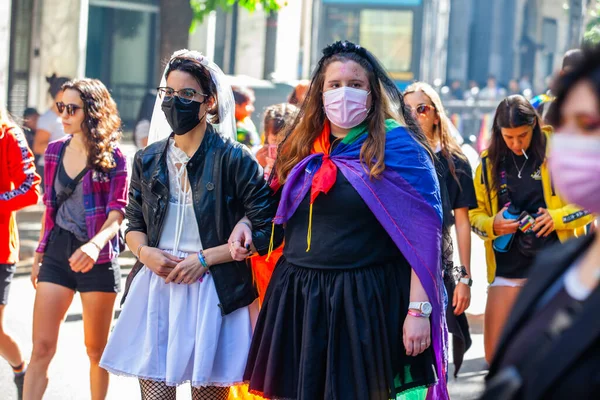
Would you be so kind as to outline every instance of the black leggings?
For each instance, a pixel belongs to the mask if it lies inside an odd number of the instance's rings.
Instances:
[[[142,395],[142,400],[176,400],[176,386],[167,386],[164,382],[140,379],[139,381]],[[192,400],[227,400],[230,389],[229,387],[222,387],[209,386],[205,387],[191,387]]]

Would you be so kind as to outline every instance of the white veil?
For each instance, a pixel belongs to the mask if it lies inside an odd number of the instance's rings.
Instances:
[[[216,96],[217,98],[219,118],[220,123],[212,126],[218,133],[225,138],[229,138],[235,141],[236,137],[235,105],[231,87],[221,69],[213,62],[209,60],[200,53],[196,51],[184,49],[174,52],[168,63],[175,58],[183,56],[183,57],[196,59],[204,67],[208,70],[217,90]],[[161,107],[162,101],[157,93],[153,112],[148,139],[148,144],[167,138],[171,134],[172,130]],[[160,87],[166,87],[166,73],[169,64],[167,64],[162,76]]]

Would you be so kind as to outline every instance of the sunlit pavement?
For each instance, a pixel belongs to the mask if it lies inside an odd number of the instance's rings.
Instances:
[[[57,353],[50,367],[49,374],[50,381],[45,399],[52,400],[82,400],[90,398],[88,386],[88,362],[83,342],[83,324],[81,318],[81,303],[77,295],[68,312],[66,321],[61,328]],[[7,330],[13,334],[27,358],[31,351],[32,313],[35,293],[28,276],[17,276],[12,284],[9,302],[5,312],[5,325]],[[481,317],[473,318],[473,347],[466,355],[466,359],[458,379],[451,378],[449,383],[452,399],[476,399],[481,389],[486,366],[483,357],[483,339],[481,333]],[[484,264],[483,249],[479,240],[474,237],[474,274],[476,278],[472,293],[473,297],[469,313],[482,314],[485,306],[485,283],[480,279],[485,275],[482,268]],[[140,399],[138,384],[134,379],[112,376],[111,380],[108,399]],[[16,400],[16,394],[12,380],[12,373],[7,363],[0,361],[0,400]],[[189,387],[184,386],[179,389],[181,399],[190,399]]]
[[[44,400],[83,400],[90,399],[88,373],[89,365],[83,342],[83,324],[81,318],[81,303],[77,295],[68,312],[66,320],[61,327],[57,353],[49,369],[49,384]],[[483,359],[482,315],[485,308],[486,291],[485,274],[485,256],[482,241],[473,235],[472,273],[475,282],[472,291],[472,302],[469,310],[473,341],[473,346],[465,356],[465,361],[458,379],[453,378],[453,368],[451,362],[449,387],[452,399],[476,399],[481,391],[487,367]],[[5,327],[16,339],[27,359],[31,352],[31,335],[33,306],[35,293],[28,276],[26,268],[19,268],[18,275],[12,284],[8,306],[5,311]],[[108,399],[119,400],[140,399],[139,388],[136,380],[131,378],[111,376]],[[0,359],[0,400],[13,400],[17,399],[10,366]],[[178,389],[178,399],[190,400],[189,386],[185,385]],[[124,146],[124,152],[131,161],[134,152],[134,146]],[[132,259],[123,259],[123,265],[132,263]],[[124,268],[123,279],[128,270]]]

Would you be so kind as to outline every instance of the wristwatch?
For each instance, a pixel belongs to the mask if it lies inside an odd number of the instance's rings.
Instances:
[[[474,281],[470,278],[462,277],[464,278],[459,279],[459,282],[464,284],[468,286],[468,287],[472,287],[473,282]]]
[[[409,310],[418,310],[424,317],[428,317],[430,316],[432,312],[432,308],[431,303],[427,302],[410,302],[409,305]]]

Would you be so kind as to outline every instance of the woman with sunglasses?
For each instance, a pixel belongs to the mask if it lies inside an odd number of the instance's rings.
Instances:
[[[139,260],[128,277],[123,309],[101,361],[101,366],[112,373],[139,378],[143,400],[175,400],[177,385],[191,381],[193,400],[204,399],[219,400],[228,398],[229,386],[242,382],[255,319],[258,311],[257,295],[251,269],[244,259],[253,252],[264,254],[268,251],[276,200],[264,179],[262,170],[245,146],[236,142],[235,107],[232,91],[219,67],[195,51],[181,50],[173,55],[166,67],[153,114],[148,146],[135,155],[127,212],[128,224],[126,235],[127,243]],[[247,239],[228,243],[229,234]],[[280,235],[274,232],[274,241],[281,242]]]
[[[80,292],[83,310],[84,340],[90,363],[91,399],[105,399],[108,387],[109,374],[98,365],[108,337],[116,295],[120,288],[121,275],[117,258],[120,251],[119,231],[127,202],[127,166],[125,157],[119,149],[118,144],[121,134],[121,123],[115,103],[105,86],[95,78],[69,81],[62,86],[63,98],[56,106],[61,115],[66,137],[50,144],[45,152],[46,170],[44,202],[46,207],[40,241],[34,260],[31,277],[36,293],[33,326],[33,350],[25,381],[24,398],[30,400],[42,398],[48,383],[48,366],[56,351],[59,328],[76,292]]]
[[[484,340],[486,361],[491,363],[498,340],[515,300],[527,278],[535,255],[541,250],[555,243],[562,242],[574,236],[576,229],[584,227],[594,219],[588,212],[566,202],[553,183],[558,178],[549,172],[547,158],[547,144],[553,132],[549,126],[542,126],[541,119],[529,101],[519,95],[513,95],[503,100],[497,108],[493,124],[491,144],[488,150],[482,154],[482,161],[477,169],[474,181],[478,206],[469,212],[473,230],[485,241],[488,280],[490,284],[485,313]]]
[[[445,284],[450,302],[446,314],[449,330],[453,335],[453,346],[455,369],[453,374],[458,375],[464,354],[471,344],[468,321],[464,313],[471,301],[471,227],[468,214],[470,209],[477,207],[472,170],[468,161],[452,134],[451,129],[455,129],[445,112],[439,95],[431,86],[423,82],[415,82],[406,89],[404,96],[406,104],[411,107],[420,126],[437,156],[436,165],[441,188],[444,217],[442,260]],[[451,226],[455,225],[460,266],[455,266],[453,260],[453,244],[450,232]]]

